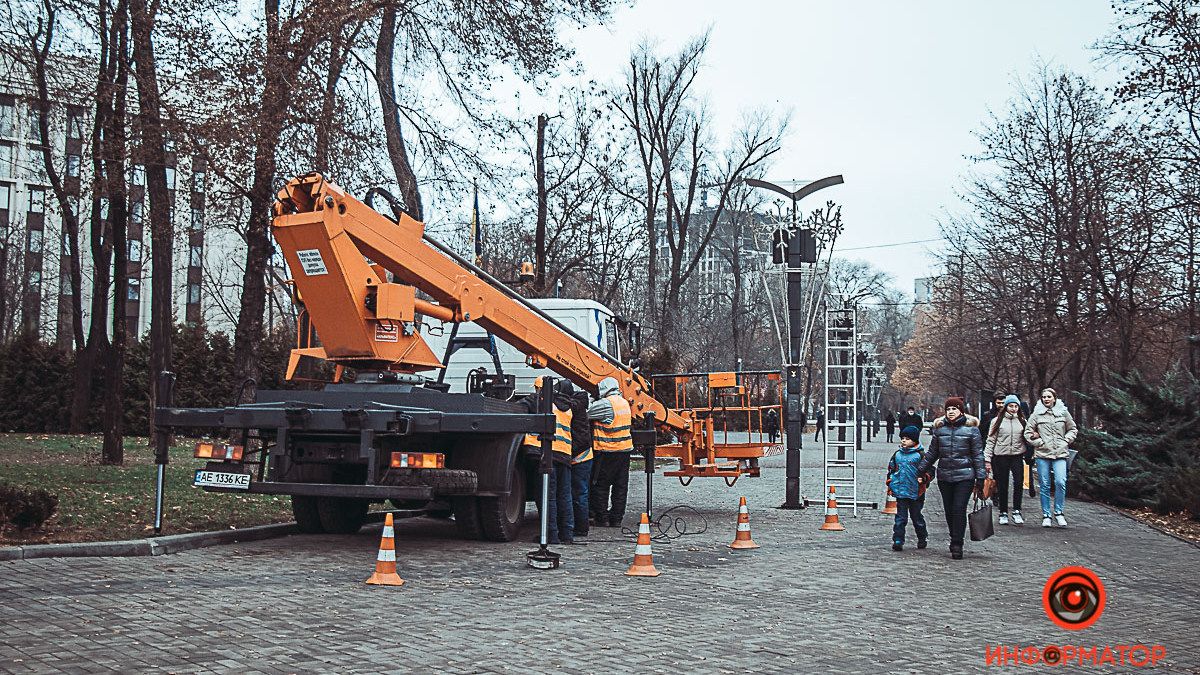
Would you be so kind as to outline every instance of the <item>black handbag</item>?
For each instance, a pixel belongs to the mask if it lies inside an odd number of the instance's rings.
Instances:
[[[980,506],[980,500],[976,499],[973,502],[974,510],[968,516],[968,522],[971,541],[982,541],[994,535],[993,510],[992,505],[986,500],[982,501],[984,505]]]

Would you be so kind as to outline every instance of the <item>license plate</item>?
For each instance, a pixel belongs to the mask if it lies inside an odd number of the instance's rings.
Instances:
[[[204,470],[196,470],[195,477],[193,485],[199,487],[209,487],[248,490],[251,476],[244,473],[229,473]]]

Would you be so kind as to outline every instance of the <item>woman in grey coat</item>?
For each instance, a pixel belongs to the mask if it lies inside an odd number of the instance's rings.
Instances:
[[[967,524],[967,505],[972,493],[980,499],[986,474],[982,438],[978,427],[979,419],[965,414],[965,403],[961,397],[950,397],[945,402],[945,416],[934,421],[929,445],[917,468],[916,474],[926,473],[936,464],[936,475],[938,487],[941,493],[950,540],[951,559],[962,559],[964,536]]]
[[[1038,476],[1043,517],[1042,527],[1051,527],[1051,515],[1059,527],[1065,527],[1067,522],[1063,513],[1065,498],[1069,447],[1075,440],[1078,432],[1075,422],[1066,407],[1057,397],[1055,390],[1047,388],[1041,391],[1041,398],[1027,422],[1024,433],[1025,439],[1033,445]],[[1051,477],[1053,477],[1053,513],[1051,509]]]
[[[1010,394],[1003,398],[1003,411],[993,417],[985,430],[985,461],[987,470],[996,481],[996,502],[1000,510],[999,525],[1009,525],[1009,487],[1011,481],[1012,497],[1012,523],[1018,525],[1024,524],[1021,512],[1024,471],[1024,455],[1027,447],[1024,435],[1026,420],[1020,409],[1020,402],[1017,396]]]

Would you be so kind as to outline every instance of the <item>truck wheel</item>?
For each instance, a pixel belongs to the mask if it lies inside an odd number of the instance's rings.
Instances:
[[[511,480],[512,491],[505,497],[479,497],[480,521],[485,538],[492,541],[507,542],[516,539],[524,519],[526,507],[524,472],[520,470],[519,466],[515,466]]]
[[[363,525],[369,506],[369,501],[362,499],[323,497],[317,499],[317,508],[322,526],[325,532],[333,534],[352,534],[357,532]]]
[[[478,479],[475,471],[463,469],[394,469],[389,471],[381,482],[382,484],[398,486],[428,486],[432,488],[436,496],[470,495],[476,493],[478,486]]]
[[[292,495],[291,499],[293,515],[299,532],[305,534],[319,534],[325,531],[321,523],[317,503],[317,497]]]
[[[457,530],[462,537],[470,539],[483,539],[483,532],[480,519],[479,497],[457,497],[450,500]]]

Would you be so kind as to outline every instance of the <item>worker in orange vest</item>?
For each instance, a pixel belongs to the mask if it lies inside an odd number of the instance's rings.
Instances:
[[[548,504],[538,504],[539,509],[547,508],[547,544],[573,544],[574,521],[571,500],[571,463],[573,455],[572,436],[572,388],[569,380],[561,379],[556,382],[553,411],[557,421],[552,446],[553,467],[549,475],[549,495]],[[530,413],[536,413],[538,409],[538,393],[521,399]],[[524,444],[540,448],[540,442],[535,435],[526,435]],[[541,377],[535,381],[535,387],[541,389]],[[540,541],[540,532],[535,541]]]
[[[607,376],[599,384],[600,397],[588,407],[588,417],[593,425],[592,445],[595,457],[594,478],[590,493],[590,505],[592,522],[597,526],[620,527],[626,507],[630,461],[633,448],[632,435],[632,416],[630,404],[622,395],[617,380]]]

